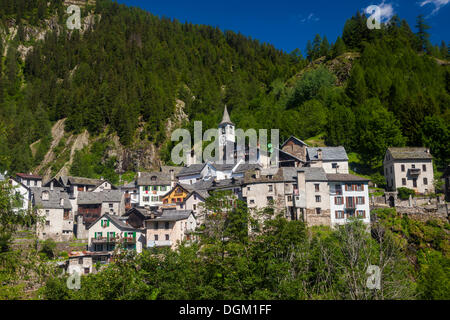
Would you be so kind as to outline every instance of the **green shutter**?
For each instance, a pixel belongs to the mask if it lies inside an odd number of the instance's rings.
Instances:
[[[101,225],[103,228],[103,220],[101,220]]]
[[[97,239],[97,232],[95,232],[95,239]]]
[[[133,238],[136,238],[136,232],[133,232]]]
[[[107,227],[111,226],[110,225],[110,221],[108,219],[107,223]]]
[[[127,236],[127,232],[125,232],[124,235],[125,239]]]

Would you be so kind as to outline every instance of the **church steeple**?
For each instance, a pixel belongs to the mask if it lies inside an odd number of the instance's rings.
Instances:
[[[235,123],[231,122],[229,114],[227,108],[226,104],[225,107],[223,117],[221,123],[220,122],[219,127],[224,127],[222,126],[230,125],[234,126],[234,124]]]

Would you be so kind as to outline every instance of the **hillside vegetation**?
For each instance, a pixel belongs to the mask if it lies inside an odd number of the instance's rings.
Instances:
[[[90,153],[97,136],[119,137],[120,148],[142,154],[142,148],[151,148],[153,162],[140,165],[140,161],[112,161],[115,152],[103,146],[102,163],[107,164],[116,174],[156,166],[160,160],[168,162],[171,148],[169,123],[193,129],[193,120],[202,120],[204,128],[217,127],[225,103],[231,112],[231,118],[240,128],[280,128],[282,140],[294,134],[303,140],[320,135],[328,146],[342,145],[359,155],[361,161],[374,172],[378,171],[386,148],[390,146],[429,146],[439,168],[449,163],[450,77],[447,46],[436,47],[429,43],[426,23],[419,18],[417,32],[413,32],[406,22],[395,17],[380,30],[368,30],[365,26],[366,17],[358,14],[347,21],[341,37],[333,44],[318,36],[308,44],[304,58],[298,49],[289,54],[238,33],[161,18],[137,8],[129,8],[108,0],[100,0],[83,8],[83,30],[70,31],[65,27],[67,16],[62,0],[3,1],[0,7],[1,51],[3,55],[0,67],[0,170],[31,171],[40,165],[52,144],[51,128],[56,121],[66,118],[65,130],[75,136],[87,130],[93,138],[85,152]],[[63,149],[55,156],[61,163],[53,171],[64,166],[69,158]],[[177,101],[181,103],[184,116],[172,122],[177,111]],[[72,166],[79,166],[84,157],[78,156]],[[85,173],[93,176],[101,175],[97,170]]]

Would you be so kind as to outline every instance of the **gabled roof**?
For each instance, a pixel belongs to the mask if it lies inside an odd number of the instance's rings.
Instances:
[[[304,167],[300,168],[297,168],[297,172],[305,172],[305,180],[308,181],[328,181],[327,175],[325,171],[322,167]]]
[[[341,146],[342,147],[326,147],[316,148],[308,147],[307,150],[308,159],[311,161],[317,161],[318,159],[318,150],[322,150],[322,160],[325,161],[348,161],[349,159],[347,154],[345,148]]]
[[[234,125],[233,121],[232,123],[227,109],[227,105],[226,107],[225,105],[223,117],[221,123],[220,122],[219,127],[221,127],[228,124],[233,125]]]
[[[145,208],[142,208],[136,207],[129,210],[122,216],[127,217],[128,217],[133,213],[137,213],[137,214],[142,216],[145,219],[149,219],[153,213],[155,215],[159,214],[155,211],[152,211]]]
[[[42,177],[38,175],[29,174],[21,173],[16,173],[16,177],[17,176],[24,179],[41,180],[42,180]]]
[[[305,163],[305,161],[290,153],[286,151],[279,149],[278,150],[279,154],[282,156],[284,155],[285,157],[292,158],[292,159],[300,162]],[[280,158],[281,160],[281,157]]]
[[[106,181],[104,180],[99,179],[95,179],[80,177],[76,177],[68,176],[67,179],[68,183],[74,185],[80,185],[97,186]]]
[[[195,194],[197,195],[204,200],[205,200],[210,197],[210,195],[207,190],[194,190],[189,193],[189,194],[186,198],[186,200],[193,196]]]
[[[181,170],[177,176],[178,177],[188,176],[200,174],[205,166],[206,166],[206,163],[202,163],[204,164],[193,164],[187,167],[185,167]]]
[[[106,213],[95,220],[91,225],[87,227],[87,231],[99,221],[106,218],[107,219],[111,221],[116,227],[122,231],[132,231],[141,232],[144,230],[134,228],[126,223],[127,217],[121,217],[113,215]]]
[[[371,180],[362,177],[350,174],[326,174],[328,181],[337,182],[367,182]]]
[[[189,195],[190,191],[187,187],[188,185],[183,184],[179,183],[176,183],[174,187],[165,194],[164,193],[163,198],[167,197],[172,193],[179,187],[183,189],[184,190],[187,195],[188,193]]]
[[[78,198],[77,203],[80,205],[101,204],[105,202],[121,202],[124,196],[123,192],[119,190],[104,190],[101,192],[78,192]]]
[[[137,179],[137,185],[140,186],[167,186],[171,185],[170,177],[170,173],[158,172],[142,172],[138,178]]]
[[[305,146],[309,146],[306,143],[299,139],[294,136],[292,136],[286,140],[281,146],[282,149],[289,141],[293,141],[297,144],[303,145]]]
[[[173,170],[176,176],[183,168],[184,167],[168,166],[161,166],[160,169],[161,172],[165,173],[170,175],[170,171]]]
[[[427,148],[415,148],[409,147],[407,148],[388,148],[388,150],[394,160],[400,160],[421,159],[431,159],[433,158],[431,154]]]
[[[164,210],[162,215],[158,217],[154,217],[156,218],[149,221],[164,221],[162,222],[177,221],[184,220],[188,219],[190,215],[194,215],[192,210]]]
[[[34,199],[34,205],[44,209],[73,209],[71,204],[67,193],[66,193],[64,188],[55,188],[51,190],[47,187],[31,187],[30,189],[33,195]],[[47,191],[49,195],[49,200],[42,200],[42,194]],[[63,199],[63,205],[61,205],[61,199]]]
[[[249,184],[270,183],[277,183],[284,182],[283,170],[280,168],[277,168],[273,169],[264,169],[260,170],[260,177],[256,179],[255,172],[256,171],[248,171],[245,173],[244,184]]]
[[[54,177],[47,181],[48,182],[43,183],[43,187],[50,187],[51,183],[52,181],[54,185],[54,187],[59,187],[63,188],[65,186],[61,183],[62,182]]]

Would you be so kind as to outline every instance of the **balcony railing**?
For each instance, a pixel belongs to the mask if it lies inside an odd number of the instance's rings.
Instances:
[[[103,243],[114,243],[120,240],[120,237],[96,237],[98,238],[93,238],[92,241],[94,243],[98,243],[96,244]]]
[[[421,169],[415,168],[417,169],[409,169],[408,171],[408,175],[413,176],[417,176],[421,174]]]
[[[148,240],[147,247],[153,248],[151,247],[163,247],[172,246],[172,241],[160,241],[150,240],[149,242]]]

